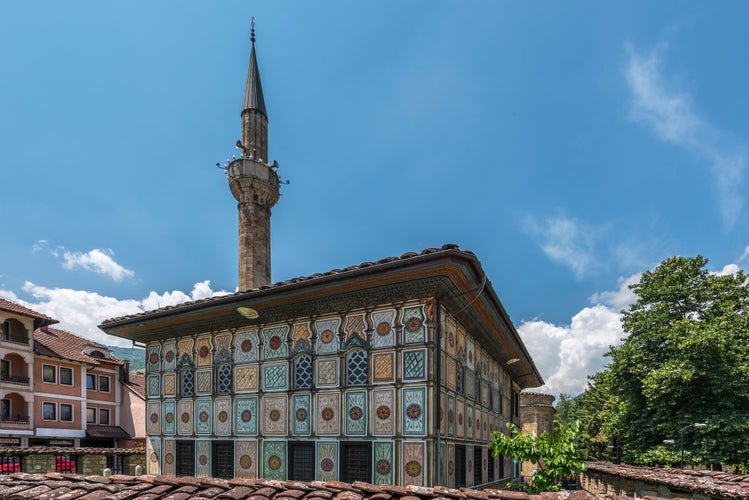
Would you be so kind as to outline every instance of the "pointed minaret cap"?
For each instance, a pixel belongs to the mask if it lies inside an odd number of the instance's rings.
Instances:
[[[242,112],[249,109],[258,111],[267,117],[260,77],[255,50],[255,36],[254,27],[255,23],[253,16],[251,26],[251,39],[252,45],[248,72],[243,103]]]

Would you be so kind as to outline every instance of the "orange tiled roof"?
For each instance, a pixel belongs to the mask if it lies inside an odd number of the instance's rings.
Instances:
[[[11,312],[32,318],[45,320],[49,324],[59,323],[59,321],[55,319],[26,307],[6,299],[0,298],[0,310]]]
[[[145,380],[145,375],[137,375],[130,373],[128,382],[122,382],[122,384],[133,390],[133,391],[144,399],[146,399]]]
[[[97,358],[82,353],[86,347],[98,345],[95,342],[78,336],[66,331],[46,327],[38,329],[34,332],[34,352],[40,355],[90,364],[97,365],[104,363],[120,365],[124,363],[115,357],[108,359]]]

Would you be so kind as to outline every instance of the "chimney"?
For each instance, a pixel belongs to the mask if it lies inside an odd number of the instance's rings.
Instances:
[[[130,365],[129,361],[123,361],[122,372],[122,381],[126,383],[129,383],[129,365]]]

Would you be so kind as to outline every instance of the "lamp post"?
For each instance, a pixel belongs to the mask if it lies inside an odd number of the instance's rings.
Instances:
[[[680,433],[681,437],[680,441],[681,459],[681,469],[685,468],[684,467],[684,439],[685,431],[690,428],[703,429],[707,427],[707,423],[694,423],[686,426],[680,429]],[[669,441],[674,442],[671,440],[666,440],[663,442]]]

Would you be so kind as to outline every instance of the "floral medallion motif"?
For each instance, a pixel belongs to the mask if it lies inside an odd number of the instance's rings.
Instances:
[[[150,421],[154,424],[156,424],[157,423],[159,419],[158,414],[154,413],[152,413],[150,417]]]
[[[473,465],[471,460],[469,460],[467,466],[468,472],[471,472],[472,470],[472,465]]]
[[[327,407],[322,410],[321,414],[322,418],[326,421],[330,421],[334,418],[335,414],[332,408],[328,407]]]
[[[459,425],[463,425],[463,416],[464,415],[460,414],[458,416],[458,423]]]
[[[452,331],[448,335],[448,343],[450,347],[454,347],[455,343],[455,337]]]
[[[269,345],[271,349],[276,350],[281,346],[282,341],[280,337],[276,335],[271,338],[269,342]]]
[[[203,454],[202,456],[201,454],[198,460],[201,465],[205,465],[208,463],[208,459],[206,455]]]
[[[422,321],[418,318],[416,317],[412,317],[407,320],[405,327],[406,325],[406,330],[409,332],[415,332],[419,330],[422,325]]]
[[[204,345],[200,348],[199,352],[199,356],[202,358],[204,358],[208,356],[210,351],[209,347],[205,345]]]
[[[296,412],[296,419],[299,421],[305,421],[307,417],[307,410],[304,408],[299,408]]]
[[[173,463],[174,459],[173,454],[171,453],[167,453],[165,456],[165,462],[170,465]]]
[[[413,404],[409,405],[406,411],[407,416],[412,419],[418,419],[421,415],[421,407],[417,404]]]
[[[349,409],[349,417],[353,420],[357,421],[361,419],[363,415],[363,410],[359,406],[355,406]]]
[[[174,416],[173,413],[170,412],[166,414],[165,418],[166,422],[171,424],[174,420]]]
[[[418,461],[412,460],[407,462],[405,466],[405,470],[407,475],[411,477],[417,477],[421,474],[422,470],[421,464]]]
[[[376,330],[377,334],[381,336],[386,336],[390,333],[391,329],[390,323],[386,322],[382,322],[377,325]]]
[[[250,351],[251,350],[253,346],[251,340],[247,339],[243,340],[240,346],[241,351],[246,353]]]
[[[249,469],[251,468],[253,463],[252,458],[248,455],[245,454],[240,457],[240,462],[239,460],[240,466],[244,469]]]
[[[333,341],[334,336],[333,332],[331,330],[327,329],[321,333],[320,338],[321,342],[324,344],[328,344]]]
[[[454,412],[451,410],[449,410],[448,415],[448,421],[449,423],[453,423],[454,421]]]
[[[159,360],[159,357],[157,353],[156,352],[152,352],[149,358],[149,362],[152,364],[157,364]]]
[[[466,422],[469,429],[472,428],[472,420],[468,418]]]
[[[171,351],[167,351],[165,358],[168,363],[170,363],[174,360],[175,356],[174,352],[170,350]]]
[[[476,429],[479,433],[481,431],[481,427],[480,420],[478,417],[476,420]]]
[[[272,409],[269,413],[269,417],[271,421],[276,422],[280,420],[281,414],[279,410],[277,409]]]
[[[221,423],[225,423],[228,419],[228,414],[226,411],[222,410],[223,411],[220,411],[218,415],[218,419]]]
[[[324,458],[320,463],[320,468],[325,472],[329,472],[333,470],[334,466],[334,465],[333,461],[329,458]]]
[[[274,455],[268,459],[268,464],[269,468],[273,470],[277,470],[281,467],[282,463],[281,459],[278,456]]]
[[[251,420],[252,416],[251,411],[246,409],[242,411],[240,417],[243,422],[248,422]]]
[[[381,405],[376,409],[376,413],[377,417],[381,420],[386,420],[390,417],[391,411],[389,407],[385,405]]]
[[[154,463],[158,462],[158,455],[154,452],[152,452],[150,456],[150,459],[152,463]]]
[[[454,472],[454,464],[452,460],[451,459],[448,463],[448,472],[451,476]]]
[[[198,417],[200,421],[204,423],[208,421],[208,413],[204,411],[202,411],[201,413],[200,411],[199,417]]]
[[[183,412],[181,416],[181,421],[186,424],[187,423],[190,421],[190,416],[188,412]]]
[[[384,459],[382,459],[377,462],[376,466],[376,470],[378,474],[385,476],[389,474],[391,470],[391,465],[389,461]]]

